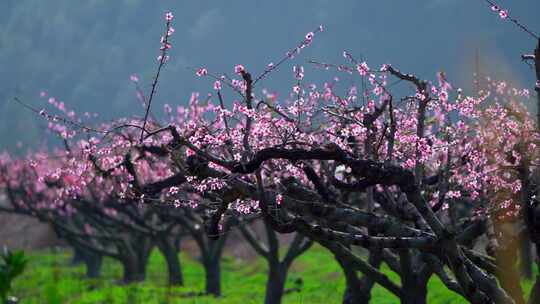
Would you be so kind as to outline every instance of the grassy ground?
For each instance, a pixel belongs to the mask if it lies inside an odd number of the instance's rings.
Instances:
[[[68,266],[70,256],[69,252],[53,252],[30,253],[31,262],[24,275],[15,281],[14,294],[23,299],[22,303],[44,303],[48,304],[65,303],[153,303],[157,304],[176,303],[243,303],[262,303],[266,276],[266,266],[263,259],[249,262],[226,257],[222,264],[222,283],[223,297],[217,299],[210,297],[189,297],[190,293],[198,292],[204,289],[204,275],[202,266],[191,258],[182,254],[181,259],[183,265],[186,287],[168,288],[166,284],[167,275],[163,258],[155,251],[152,256],[149,264],[147,281],[143,283],[121,286],[115,282],[121,277],[121,269],[119,264],[111,260],[105,260],[102,279],[96,280],[85,280],[83,266]],[[286,287],[294,287],[298,278],[303,279],[303,286],[300,292],[288,293],[283,303],[340,303],[344,285],[344,280],[339,267],[327,251],[319,247],[315,247],[299,258],[294,264]],[[432,278],[429,284],[428,303],[444,304],[467,303],[464,299],[446,289],[438,279]],[[373,303],[380,304],[399,303],[398,299],[377,285],[373,291]],[[393,280],[399,281],[396,275],[384,269]],[[531,286],[531,282],[523,282],[527,293]]]

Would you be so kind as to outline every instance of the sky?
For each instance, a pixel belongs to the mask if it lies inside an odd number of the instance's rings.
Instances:
[[[173,11],[175,32],[172,40],[171,59],[161,75],[153,111],[158,113],[164,104],[185,105],[194,90],[205,94],[212,91],[212,80],[197,78],[189,67],[204,67],[217,74],[232,73],[235,64],[241,64],[254,74],[260,73],[268,63],[277,61],[309,32],[322,24],[326,30],[315,37],[313,44],[293,60],[259,84],[258,89],[288,91],[293,84],[292,64],[305,65],[307,80],[318,82],[332,78],[335,74],[314,69],[307,61],[311,59],[333,63],[345,63],[342,54],[345,49],[374,68],[386,63],[429,80],[434,79],[438,71],[443,71],[456,86],[469,87],[475,67],[475,53],[479,54],[479,66],[482,74],[511,81],[522,87],[533,88],[533,71],[519,59],[522,53],[532,53],[537,42],[508,21],[501,20],[483,0],[368,0],[252,1],[94,0],[2,0],[0,4],[0,101],[0,149],[23,149],[43,143],[45,122],[13,102],[15,96],[39,108],[45,102],[38,97],[41,90],[65,102],[67,107],[81,113],[88,111],[98,113],[101,120],[112,119],[127,115],[143,115],[143,109],[136,99],[129,75],[138,74],[144,90],[148,92],[157,64],[159,41],[164,25],[164,11]],[[510,14],[532,30],[540,33],[540,0],[498,1]],[[23,148],[16,148],[21,141]]]

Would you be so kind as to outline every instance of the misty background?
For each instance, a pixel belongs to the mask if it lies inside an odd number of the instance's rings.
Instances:
[[[79,114],[86,112],[98,113],[97,122],[129,115],[143,115],[144,110],[137,98],[129,75],[137,74],[147,95],[157,66],[161,36],[165,27],[164,11],[173,11],[175,33],[172,38],[171,60],[164,68],[152,109],[155,114],[162,113],[163,105],[186,105],[192,92],[200,92],[202,96],[212,91],[213,79],[196,77],[187,67],[205,67],[211,72],[233,74],[233,65],[242,64],[256,76],[271,62],[276,62],[301,41],[306,33],[324,24],[325,31],[315,37],[313,44],[258,85],[256,92],[264,88],[281,93],[279,97],[284,97],[293,83],[292,64],[301,64],[305,66],[307,82],[332,78],[337,73],[320,71],[307,63],[309,59],[333,63],[345,63],[341,53],[346,49],[359,59],[364,58],[372,68],[387,62],[406,72],[414,73],[425,79],[435,79],[435,72],[444,71],[452,83],[466,89],[470,88],[475,67],[475,52],[479,53],[481,73],[512,81],[515,85],[533,89],[535,73],[519,59],[522,53],[532,53],[537,42],[507,21],[501,20],[483,0],[365,0],[256,1],[90,0],[0,0],[0,149],[18,153],[55,141],[46,136],[46,121],[13,101],[17,97],[37,108],[47,107],[46,99],[38,97],[41,91],[45,91]],[[540,7],[540,0],[514,1],[505,0],[498,4],[535,32],[540,32],[540,21],[537,17]],[[226,93],[227,102],[232,102],[234,95]]]

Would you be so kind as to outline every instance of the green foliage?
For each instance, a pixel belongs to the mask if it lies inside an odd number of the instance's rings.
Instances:
[[[8,293],[10,292],[12,284],[15,278],[23,273],[27,263],[27,259],[25,256],[23,251],[18,251],[12,252],[6,249],[0,256],[0,299],[3,303],[7,301]]]
[[[32,272],[26,272],[14,283],[14,293],[22,299],[21,304],[49,304],[53,303],[92,304],[96,303],[119,304],[131,303],[160,304],[188,303],[193,304],[257,304],[263,302],[266,277],[266,263],[259,258],[251,260],[242,260],[227,256],[223,260],[222,269],[223,296],[218,299],[208,296],[197,296],[204,288],[204,274],[202,266],[194,258],[182,253],[181,258],[186,287],[167,287],[167,274],[163,257],[157,252],[153,252],[149,262],[147,280],[142,283],[123,285],[118,282],[122,272],[121,266],[113,260],[104,259],[103,278],[90,280],[84,278],[84,266],[70,266],[70,252],[49,253],[31,253],[30,265]],[[289,275],[286,288],[294,288],[298,279],[303,281],[302,291],[288,293],[284,299],[284,304],[309,303],[340,303],[345,283],[341,270],[329,252],[316,245],[294,263]],[[428,304],[452,304],[467,303],[463,298],[445,288],[442,282],[434,277],[429,281]],[[372,293],[372,303],[383,304],[399,303],[398,299],[383,288],[376,285]],[[381,269],[395,282],[399,282],[399,277],[385,266]],[[524,288],[527,294],[531,287],[532,282],[524,281]]]
[[[62,297],[60,296],[59,287],[54,281],[55,280],[51,280],[46,283],[44,287],[43,294],[44,298],[46,299],[46,303],[51,304],[61,304],[62,302]]]

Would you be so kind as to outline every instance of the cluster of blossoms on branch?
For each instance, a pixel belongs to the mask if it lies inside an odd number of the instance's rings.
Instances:
[[[501,19],[506,19],[508,16],[508,11],[499,7],[496,5],[492,5],[491,8],[491,10],[498,13]]]
[[[174,17],[172,13],[168,11],[165,15],[166,25],[166,31],[164,35],[162,36],[160,41],[161,45],[160,49],[161,53],[157,58],[158,61],[162,61],[165,62],[169,60],[169,56],[167,54],[167,50],[171,49],[172,47],[170,40],[169,40],[172,35],[175,31],[175,30],[172,26],[172,22]]]
[[[357,72],[359,77],[367,79],[369,86],[359,93],[356,85],[348,87],[346,96],[342,96],[336,89],[340,78],[321,84],[303,83],[305,72],[302,66],[293,66],[293,77],[297,81],[288,97],[280,101],[272,94],[263,93],[260,97],[250,90],[251,96],[246,96],[248,87],[256,81],[246,78],[247,72],[244,66],[236,65],[233,70],[241,79],[229,79],[225,76],[217,77],[212,88],[220,93],[200,101],[198,93],[192,94],[188,107],[178,106],[175,114],[168,104],[165,111],[170,117],[176,131],[190,142],[184,149],[185,157],[196,155],[202,151],[210,151],[215,157],[234,162],[245,160],[248,155],[272,147],[315,147],[335,145],[350,155],[368,155],[372,158],[389,161],[406,169],[412,169],[422,166],[425,174],[437,172],[448,166],[451,184],[444,194],[434,191],[431,201],[435,205],[441,195],[446,198],[461,198],[465,193],[473,199],[488,193],[504,191],[515,194],[522,188],[510,170],[500,169],[515,166],[523,158],[520,153],[536,150],[534,125],[524,109],[518,109],[515,98],[528,98],[528,91],[507,87],[506,83],[490,82],[486,92],[477,97],[463,96],[461,91],[454,92],[455,98],[451,101],[452,87],[441,73],[436,83],[422,82],[411,75],[403,74],[386,63],[377,71],[371,70],[366,62],[357,62],[348,51],[342,53],[348,64],[336,65],[312,62],[315,66],[347,73]],[[122,178],[119,184],[121,196],[125,198],[134,178],[123,165],[125,152],[134,148],[135,144],[123,136],[111,135],[113,146],[97,148],[102,144],[95,138],[80,141],[75,145],[80,148],[81,157],[91,158],[104,170],[111,170],[111,174]],[[279,182],[291,176],[307,182],[302,163],[294,164],[278,159],[269,162],[261,173],[271,182]],[[76,120],[74,111],[67,111],[64,104],[49,97],[49,103],[68,117],[61,120],[41,110],[40,114],[49,120],[49,128],[65,139],[72,139],[76,134],[65,121],[69,119]],[[417,87],[413,95],[402,98],[400,107],[393,99],[387,84],[388,74],[411,82]],[[136,170],[153,173],[154,177],[139,177],[146,182],[174,175],[168,163],[156,163],[151,166],[142,159]],[[202,180],[192,177],[187,179],[198,192],[215,191],[225,187],[228,178],[210,177]],[[243,98],[251,99],[251,105],[239,100],[232,100],[232,110],[225,107],[222,94],[222,80]],[[162,57],[171,46],[168,39],[174,31],[171,25],[174,16],[170,12],[165,15],[167,30],[161,41]],[[285,59],[289,59],[313,42],[314,35],[322,31],[322,26],[313,32],[309,32],[298,46],[287,53]],[[145,140],[144,145],[165,144],[173,139],[170,135],[163,132]],[[212,168],[231,171],[217,162],[209,162]],[[198,76],[210,75],[205,67],[197,71]],[[77,176],[72,172],[87,172],[81,168],[71,168],[70,176]],[[354,182],[354,178],[340,174],[342,181]],[[138,125],[137,121],[122,120],[123,125]],[[278,66],[273,65],[262,73],[261,78]],[[178,192],[174,185],[169,191],[169,197]],[[419,116],[410,114],[423,112],[423,121],[418,121]],[[131,80],[137,84],[139,78],[131,75]],[[67,163],[84,164],[73,159]],[[422,133],[418,132],[418,125],[422,125]],[[58,172],[46,178],[58,177]],[[115,127],[103,125],[101,129]],[[392,103],[392,111],[387,110]]]

